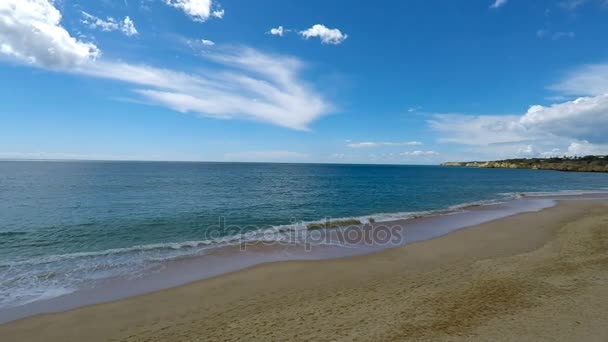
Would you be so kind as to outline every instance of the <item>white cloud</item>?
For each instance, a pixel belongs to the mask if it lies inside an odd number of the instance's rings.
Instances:
[[[537,105],[531,107],[528,111],[519,121],[522,125],[530,131],[539,131],[551,134],[556,136],[596,142],[608,142],[608,94],[594,97],[586,97],[546,107]]]
[[[224,10],[218,7],[214,9],[213,0],[163,0],[168,5],[181,10],[186,14],[191,17],[192,20],[199,22],[203,22],[207,21],[210,17],[220,18],[220,19],[224,17]]]
[[[459,159],[455,158],[452,153],[449,154],[443,153],[442,156],[448,156],[450,161],[457,160],[469,161],[474,160],[494,160],[514,158],[524,158],[574,156],[586,155],[590,153],[580,153],[583,151],[570,148],[570,146],[584,146],[589,149],[587,152],[592,151],[596,154],[608,154],[608,145],[604,144],[592,144],[584,141],[580,141],[569,139],[553,138],[510,143],[469,146],[458,150]]]
[[[129,18],[131,17],[127,16],[123,19],[121,30],[125,35],[130,36],[137,35],[138,33],[137,29],[135,27],[134,22]]]
[[[574,70],[567,74],[565,78],[556,84],[550,86],[550,89],[555,90],[563,94],[581,96],[595,96],[604,94],[608,94],[608,64],[593,64],[591,65],[585,65]]]
[[[477,115],[455,114],[436,114],[428,123],[431,129],[439,133],[439,141],[466,145],[464,151],[474,159],[484,160],[517,157],[547,157],[559,155],[571,155],[604,154],[608,153],[608,135],[605,130],[608,125],[608,64],[597,64],[583,66],[570,72],[560,81],[549,88],[562,93],[549,98],[558,102],[552,105],[544,106],[539,105],[531,106],[527,112],[519,115]],[[587,95],[573,100],[567,100],[573,96]]]
[[[529,158],[534,157],[543,157],[547,158],[551,157],[572,156],[601,155],[608,155],[608,144],[592,144],[585,140],[581,141],[573,141],[568,144],[565,144],[563,148],[554,148],[549,151],[541,151],[529,144],[526,148],[522,148],[516,156]]]
[[[498,8],[503,6],[507,4],[508,0],[495,0],[493,4],[489,7],[492,8]]]
[[[100,29],[107,32],[119,30],[124,34],[128,36],[131,36],[139,34],[132,20],[128,15],[122,21],[118,22],[116,19],[109,17],[105,20],[90,14],[82,10],[82,14],[84,18],[80,21],[87,26],[92,29]]]
[[[201,116],[228,119],[234,118],[259,121],[299,130],[307,130],[309,124],[328,113],[332,106],[321,95],[299,77],[304,63],[297,59],[287,56],[266,54],[251,48],[218,49],[213,53],[206,53],[201,55],[215,66],[191,74],[175,70],[101,60],[94,60],[100,53],[95,45],[81,42],[72,37],[60,24],[61,14],[48,0],[7,0],[0,3],[0,55],[22,63],[28,63],[34,66],[93,77],[120,81],[137,86],[133,91],[149,103],[163,106],[181,112],[195,113]]]
[[[281,37],[288,31],[284,29],[283,26],[279,26],[276,28],[271,28],[268,32],[269,34],[274,35],[281,36]]]
[[[549,106],[532,106],[524,115],[516,116],[480,115],[482,116],[439,114],[429,121],[430,127],[441,134],[440,141],[472,146],[465,150],[477,159],[484,160],[517,157],[546,157],[558,155],[571,155],[604,154],[608,153],[608,136],[605,131],[608,126],[608,94],[594,97],[585,97]]]
[[[599,145],[591,144],[585,140],[580,142],[573,142],[569,145],[567,150],[565,154],[571,156],[576,156],[597,155],[608,155],[608,145]]]
[[[532,157],[537,155],[538,153],[534,147],[533,145],[527,145],[519,149],[517,153],[519,155],[517,156],[528,157]]]
[[[228,153],[223,156],[226,161],[244,161],[257,162],[296,161],[300,161],[308,159],[310,155],[303,153],[290,151],[280,150],[273,150],[269,151],[256,151],[233,153]]]
[[[298,32],[303,38],[308,39],[312,37],[318,37],[323,44],[332,44],[337,45],[342,43],[342,42],[349,37],[338,29],[330,29],[325,26],[320,24],[316,24],[309,28]],[[286,34],[291,32],[298,31],[291,29],[287,29],[282,26],[275,27],[277,28],[272,28],[265,33],[272,35],[282,37]]]
[[[233,49],[221,49],[216,53],[205,53],[203,57],[216,64],[215,68],[192,74],[142,65],[119,63],[98,62],[76,71],[94,77],[118,80],[141,86],[134,92],[154,104],[164,106],[180,112],[194,113],[202,116],[226,119],[244,119],[265,122],[297,130],[307,130],[309,124],[327,113],[331,107],[320,95],[299,78],[302,62],[292,57],[265,54],[252,48],[237,48]]]
[[[299,32],[306,40],[312,37],[316,37],[320,38],[323,44],[332,44],[336,45],[341,43],[349,37],[345,34],[343,34],[338,28],[330,29],[325,26],[321,24],[314,24],[311,28]]]
[[[608,152],[608,135],[605,130],[608,125],[608,65],[604,64],[584,65],[570,72],[560,81],[549,87],[563,94],[554,98],[560,102],[547,106],[535,105],[522,115],[501,116],[497,115],[454,115],[444,114],[436,115],[429,122],[430,127],[441,134],[440,141],[457,143],[472,146],[467,152],[492,159],[497,157],[574,155],[597,154],[604,154]],[[566,101],[564,95],[587,95],[573,100]]]
[[[71,36],[69,32],[61,26],[61,13],[47,0],[1,0],[0,5],[0,56],[16,62],[41,66],[52,69],[69,68],[95,59],[100,56],[100,51],[93,43],[83,42]]]
[[[214,46],[215,44],[216,43],[210,40],[205,39],[201,39],[201,43],[206,46]]]
[[[559,148],[554,148],[550,151],[541,152],[540,156],[546,158],[556,157],[563,156],[563,152],[562,154]]]
[[[366,142],[350,143],[346,146],[353,148],[372,148],[386,146],[413,146],[422,145],[422,143],[420,142],[414,141],[411,141],[407,142]]]
[[[441,141],[473,145],[481,145],[519,142],[530,140],[561,138],[565,139],[584,140],[594,143],[608,142],[608,135],[605,130],[608,125],[608,94],[594,97],[585,97],[574,100],[547,106],[533,105],[524,115],[516,116],[480,115],[482,116],[439,114],[429,121],[430,128],[445,134]]]

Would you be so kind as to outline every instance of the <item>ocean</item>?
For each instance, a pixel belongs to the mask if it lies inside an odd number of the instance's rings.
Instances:
[[[267,231],[300,229],[308,223],[331,219],[356,218],[364,222],[371,217],[378,222],[438,212],[458,211],[470,204],[502,203],[527,194],[572,191],[604,191],[608,189],[608,174],[501,169],[489,169],[425,166],[173,162],[30,161],[0,161],[0,310],[55,298],[86,288],[93,288],[105,280],[120,277],[134,279],[167,267],[171,262],[203,256],[220,247],[241,243],[244,236],[252,240],[268,238]]]

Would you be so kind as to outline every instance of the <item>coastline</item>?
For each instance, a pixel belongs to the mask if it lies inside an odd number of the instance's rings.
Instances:
[[[454,167],[500,168],[515,169],[547,170],[569,172],[608,172],[608,156],[596,155],[589,155],[582,157],[565,157],[561,158],[556,156],[548,158],[527,158],[511,159],[491,161],[450,162],[441,163],[441,166]]]
[[[231,339],[310,339],[333,340],[339,337],[383,340],[434,339],[457,340],[461,337],[498,336],[505,340],[517,340],[514,336],[527,330],[512,329],[519,324],[529,327],[528,334],[546,333],[561,339],[606,336],[608,332],[598,320],[608,312],[608,303],[599,299],[606,298],[607,290],[606,257],[608,201],[561,201],[557,206],[537,212],[519,214],[458,230],[436,238],[366,255],[315,261],[287,261],[260,265],[182,286],[109,303],[89,306],[62,313],[38,316],[0,325],[0,333],[7,341],[44,339],[48,341],[121,339],[126,340],[173,340],[220,337]],[[586,309],[589,313],[577,321],[565,321]],[[556,329],[553,325],[557,320],[566,324]],[[572,335],[564,335],[564,329],[573,329]],[[524,319],[535,316],[534,322]]]
[[[280,226],[276,229],[267,230],[265,235],[261,236],[256,232],[242,244],[231,243],[211,247],[199,255],[192,255],[164,261],[155,268],[137,276],[124,276],[101,278],[90,285],[71,292],[13,307],[0,308],[0,324],[42,314],[49,314],[71,310],[82,307],[121,300],[181,286],[264,264],[288,261],[323,260],[361,256],[440,237],[459,230],[527,212],[536,212],[556,205],[559,200],[589,200],[608,199],[608,191],[570,191],[503,194],[501,199],[465,203],[444,209],[427,212],[411,213],[378,214],[374,217],[385,217],[382,221],[369,225],[306,231],[306,225],[301,224],[297,227]],[[398,238],[380,242],[373,233],[382,232]]]
[[[52,297],[38,300],[18,306],[0,308],[0,324],[35,315],[66,311],[80,307],[113,301],[184,285],[193,282],[267,263],[294,260],[316,260],[349,257],[368,254],[412,243],[432,239],[468,227],[524,212],[537,211],[555,205],[557,199],[579,199],[608,198],[608,191],[566,191],[555,193],[502,194],[502,199],[464,203],[439,210],[411,213],[375,214],[379,221],[371,225],[327,229],[311,232],[306,230],[306,223],[295,226],[278,226],[273,229],[265,230],[261,236],[258,231],[243,239],[247,250],[242,250],[238,240],[231,236],[230,243],[206,247],[201,254],[194,253],[183,257],[165,260],[152,269],[134,276],[120,276],[101,278],[90,284],[66,293],[51,293]],[[391,235],[400,239],[388,242],[373,238],[372,232],[391,231]],[[355,232],[356,241],[347,238]],[[91,253],[95,255],[104,255],[107,251]],[[367,216],[357,217],[363,221]]]

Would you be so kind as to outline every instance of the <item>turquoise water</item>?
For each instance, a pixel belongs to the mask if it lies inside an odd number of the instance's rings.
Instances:
[[[307,222],[330,218],[363,217],[373,216],[378,220],[406,216],[412,213],[439,210],[465,203],[505,199],[516,193],[573,190],[600,190],[608,188],[608,174],[498,169],[452,168],[432,166],[398,166],[352,165],[143,162],[72,162],[0,161],[0,308],[14,306],[71,292],[88,282],[120,275],[137,275],[166,260],[202,254],[213,247],[237,242],[236,234],[270,229],[301,221]]]

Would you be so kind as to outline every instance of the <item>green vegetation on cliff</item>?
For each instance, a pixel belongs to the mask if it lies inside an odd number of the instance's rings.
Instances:
[[[441,164],[443,166],[456,166],[469,167],[492,168],[536,169],[541,170],[547,170],[587,172],[608,172],[608,156],[586,156],[582,157],[565,157],[518,159],[511,159],[495,161],[479,162],[449,162]]]

